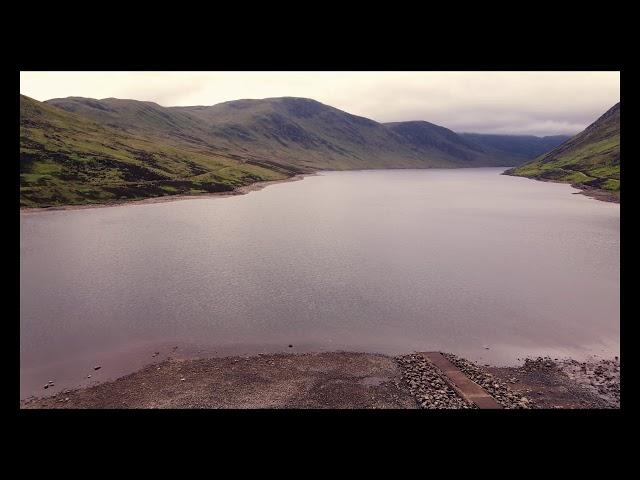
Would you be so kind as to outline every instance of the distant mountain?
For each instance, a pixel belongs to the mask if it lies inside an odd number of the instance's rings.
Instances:
[[[242,100],[227,102],[208,107],[171,107],[170,110],[188,114],[208,126],[211,141],[225,146],[240,155],[252,155],[282,163],[316,169],[404,168],[410,167],[419,168],[438,166],[449,166],[457,160],[439,152],[427,157],[416,154],[406,147],[400,139],[382,125],[374,121],[350,114],[310,99],[284,97],[259,100]]]
[[[593,123],[583,131],[549,152],[542,155],[530,162],[505,172],[507,174],[545,180],[572,183],[575,187],[583,189],[596,196],[603,193],[614,200],[619,199],[620,183],[620,103],[617,103]]]
[[[505,151],[428,122],[402,122],[383,124],[339,110],[310,99],[288,97],[257,100],[238,100],[211,106],[163,107],[152,102],[109,98],[100,100],[78,97],[54,99],[42,103],[21,95],[21,206],[36,206],[105,202],[123,199],[232,190],[236,187],[263,180],[274,180],[324,169],[338,170],[382,168],[443,168],[516,165],[524,161],[523,153],[514,148]]]
[[[488,134],[466,133],[459,133],[461,137],[485,148],[487,152],[498,152],[498,154],[509,154],[514,158],[519,160],[519,162],[530,160],[540,155],[549,151],[571,138],[571,135],[561,135],[540,137],[529,135],[508,135]]]
[[[113,99],[97,100],[71,97],[50,100],[46,103],[68,111],[80,114],[111,127],[206,145],[220,151],[256,161],[266,160],[280,164],[313,169],[410,168],[447,167],[485,165],[505,165],[480,150],[468,151],[468,143],[449,130],[431,125],[453,136],[444,149],[434,144],[410,144],[405,136],[396,134],[394,129],[369,119],[353,115],[310,99],[290,97],[231,101],[211,106],[165,107],[149,102]],[[450,148],[457,142],[461,143],[458,149]]]
[[[511,166],[518,162],[514,161],[515,156],[495,149],[490,150],[475,142],[467,140],[462,136],[446,128],[424,121],[408,121],[387,123],[384,125],[402,138],[403,144],[407,146],[413,151],[420,155],[425,155],[431,152],[440,152],[454,158],[457,163],[464,163],[469,166]]]

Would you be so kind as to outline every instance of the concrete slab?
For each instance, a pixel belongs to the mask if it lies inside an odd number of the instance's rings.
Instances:
[[[439,352],[422,352],[421,354],[425,359],[433,364],[443,372],[450,385],[462,398],[473,403],[480,409],[502,409],[503,407],[485,390],[469,378]]]

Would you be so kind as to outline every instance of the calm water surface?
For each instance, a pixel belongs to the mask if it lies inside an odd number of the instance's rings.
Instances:
[[[106,379],[135,368],[168,355],[350,349],[388,353],[433,350],[452,351],[480,361],[507,364],[529,355],[545,354],[582,358],[588,355],[613,356],[619,353],[619,206],[576,195],[570,186],[499,175],[503,169],[486,169],[329,172],[239,196],[78,210],[21,214],[21,395],[45,393],[41,386],[49,380],[57,382],[54,390]]]

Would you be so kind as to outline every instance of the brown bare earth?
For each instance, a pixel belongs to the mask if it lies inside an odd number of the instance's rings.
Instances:
[[[234,357],[191,359],[171,358],[115,380],[83,389],[67,390],[46,398],[29,398],[21,402],[22,409],[195,408],[226,408],[363,409],[476,408],[458,396],[443,374],[421,355],[407,355],[396,358],[379,354],[344,352],[258,355],[251,357]],[[490,394],[505,408],[619,408],[619,359],[580,363],[570,360],[559,362],[546,358],[527,360],[521,367],[484,367],[453,355],[445,354],[456,367]]]
[[[416,402],[402,383],[401,372],[393,358],[381,354],[341,353],[260,355],[253,357],[231,357],[190,360],[170,359],[114,381],[79,390],[64,392],[52,397],[23,402],[22,408],[417,408]]]
[[[590,188],[583,186],[574,186],[575,188],[579,188],[582,190],[578,193],[602,201],[614,203],[620,203],[620,197],[618,192],[612,192],[600,189]]]

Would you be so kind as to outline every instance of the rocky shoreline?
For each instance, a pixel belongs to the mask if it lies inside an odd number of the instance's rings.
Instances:
[[[531,180],[569,185],[573,188],[578,190],[577,192],[573,192],[573,194],[583,195],[604,202],[620,204],[620,199],[619,192],[617,193],[578,183],[573,183],[565,181],[551,179],[538,176],[530,176],[520,175],[513,173],[513,168],[504,171],[502,175],[518,177],[523,178],[527,178]]]
[[[620,408],[620,362],[618,357],[611,359],[591,359],[581,362],[571,359],[553,359],[549,357],[539,357],[532,359],[526,359],[520,367],[489,367],[485,369],[500,380],[508,383],[511,390],[528,397],[534,408],[555,409],[584,409],[603,409]]]
[[[402,368],[402,373],[409,390],[414,397],[421,408],[430,409],[471,409],[476,408],[476,406],[460,397],[450,385],[441,371],[425,359],[422,355],[416,353],[397,357],[396,360]]]
[[[462,398],[439,369],[420,354],[414,353],[395,357],[379,354],[347,352],[325,352],[298,354],[267,354],[254,356],[189,359],[170,358],[115,380],[84,388],[63,390],[49,397],[31,397],[20,401],[20,409],[214,408],[234,408],[443,409],[476,409],[476,405]],[[447,352],[445,357],[471,380],[482,387],[505,409],[594,408],[620,408],[620,364],[618,358],[585,362],[570,360],[553,360],[547,356],[527,360],[519,367],[486,367]]]
[[[577,194],[581,194],[601,201],[613,203],[620,203],[620,199],[619,192],[617,195],[609,191],[604,190],[586,186],[578,184],[574,184],[571,186],[580,190]]]

